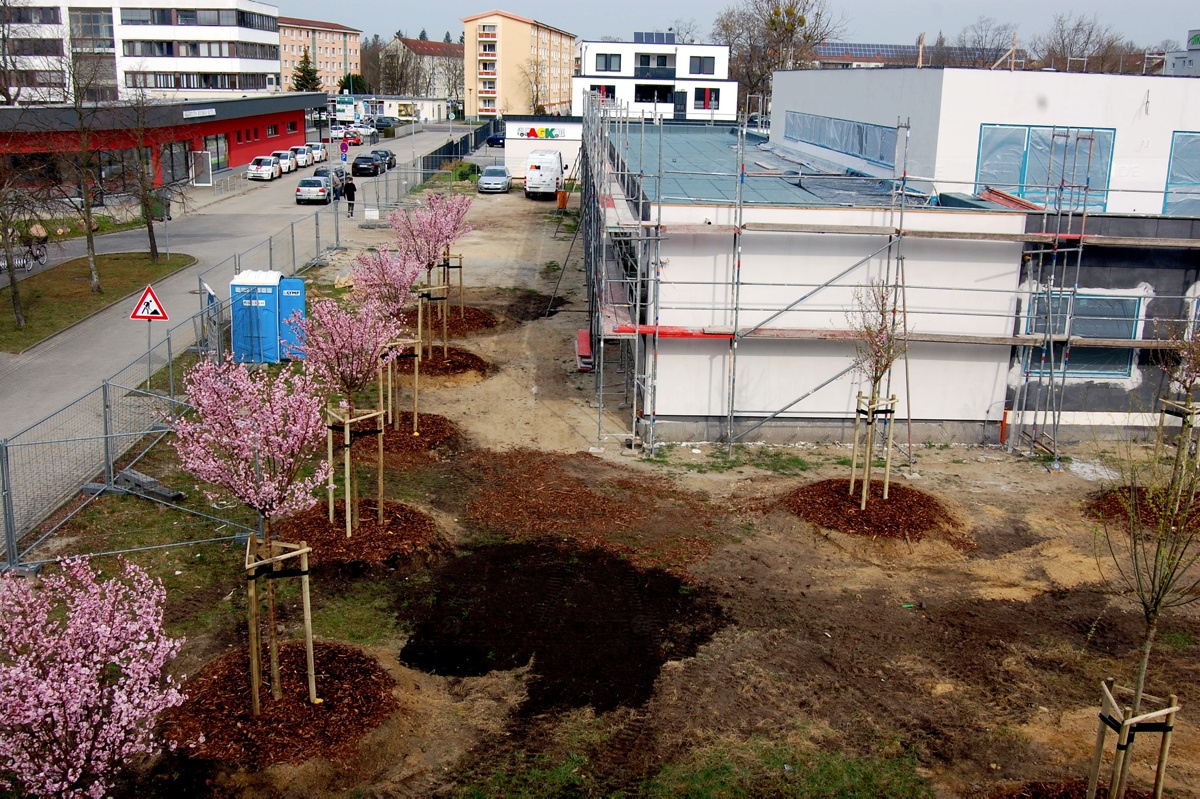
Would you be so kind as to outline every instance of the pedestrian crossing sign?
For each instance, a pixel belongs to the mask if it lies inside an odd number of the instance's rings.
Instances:
[[[154,292],[152,286],[147,286],[142,294],[129,318],[133,320],[158,321],[168,321],[169,317]]]

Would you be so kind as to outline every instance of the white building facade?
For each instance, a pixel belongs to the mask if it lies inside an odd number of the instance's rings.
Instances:
[[[254,0],[214,0],[202,8],[179,8],[167,0],[140,0],[135,8],[90,0],[78,0],[68,5],[32,5],[15,8],[15,22],[9,25],[9,38],[20,42],[11,49],[22,55],[5,55],[12,78],[9,90],[19,102],[59,102],[71,96],[71,85],[76,85],[87,100],[114,100],[141,91],[151,97],[172,99],[226,97],[235,92],[278,91],[280,84],[280,56],[277,8]]]
[[[1076,193],[1092,212],[1200,215],[1200,81],[1171,77],[1029,71],[916,68],[887,70],[778,71],[774,78],[772,144],[816,160],[878,176],[897,176],[904,169],[919,188],[972,193],[988,185],[1040,206],[1063,184]],[[907,132],[897,125],[907,121]]]
[[[631,116],[696,121],[735,121],[737,116],[738,83],[729,79],[729,47],[714,45],[677,43],[673,33],[635,33],[633,42],[582,41],[576,45],[576,75],[572,79],[572,114],[583,114],[583,97],[586,92],[596,93],[619,104],[628,106]]]

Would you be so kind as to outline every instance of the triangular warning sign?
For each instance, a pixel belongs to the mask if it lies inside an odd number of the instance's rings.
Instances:
[[[142,294],[129,318],[133,320],[160,321],[168,321],[169,317],[154,292],[151,286],[147,286]]]

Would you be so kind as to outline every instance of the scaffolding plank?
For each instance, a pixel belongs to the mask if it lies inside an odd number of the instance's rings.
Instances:
[[[883,235],[896,235],[896,229],[889,226],[799,224],[771,223],[744,223],[743,230],[751,232],[774,232],[797,233],[834,234]]]
[[[1154,238],[1122,237],[1115,236],[1085,235],[1083,244],[1091,246],[1138,247],[1176,249],[1200,249],[1200,239]]]

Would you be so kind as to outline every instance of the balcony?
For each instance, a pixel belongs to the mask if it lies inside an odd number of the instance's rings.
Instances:
[[[493,51],[491,52],[479,52],[477,56],[478,59],[486,59],[493,60],[497,58],[498,56],[497,52]]]
[[[476,94],[480,97],[494,97],[498,96],[497,90],[493,89],[479,89]]]
[[[493,69],[491,70],[481,70],[477,73],[480,78],[497,78],[497,72]]]
[[[495,116],[498,111],[496,108],[488,108],[482,107],[478,109],[478,116]]]
[[[669,67],[648,67],[636,66],[634,69],[634,78],[643,79],[675,80],[676,75],[676,69]]]
[[[496,41],[499,35],[495,32],[477,32],[477,40],[489,40]]]

